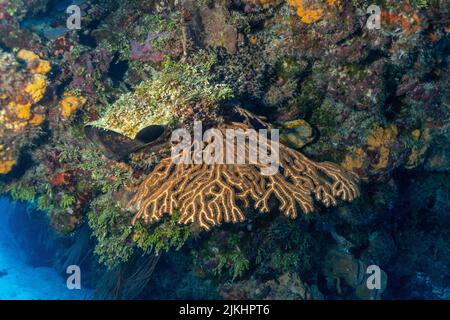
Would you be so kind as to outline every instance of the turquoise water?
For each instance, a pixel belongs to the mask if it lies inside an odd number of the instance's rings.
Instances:
[[[33,240],[32,236],[22,235],[22,241],[28,241],[30,244],[25,251],[17,241],[18,234],[11,230],[9,221],[12,215],[16,215],[18,210],[23,210],[23,206],[18,207],[4,198],[0,200],[0,299],[26,299],[39,300],[43,299],[58,300],[73,300],[88,299],[91,295],[90,290],[69,290],[66,285],[66,278],[59,274],[54,268],[46,266],[33,266],[28,263],[30,252],[28,251],[33,251]],[[35,256],[33,261],[39,260],[39,256]]]

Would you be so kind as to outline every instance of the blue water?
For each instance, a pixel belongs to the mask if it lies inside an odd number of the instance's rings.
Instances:
[[[25,299],[40,300],[44,299],[57,300],[73,300],[88,299],[91,295],[90,290],[68,290],[66,283],[66,279],[53,268],[46,266],[34,266],[28,263],[31,251],[40,253],[39,249],[33,250],[33,240],[29,234],[21,235],[21,244],[24,240],[28,242],[26,250],[19,244],[17,230],[12,230],[9,223],[11,216],[18,216],[18,210],[24,210],[24,206],[17,206],[10,202],[4,198],[0,198],[0,299]],[[39,260],[39,255],[33,257],[34,261]]]

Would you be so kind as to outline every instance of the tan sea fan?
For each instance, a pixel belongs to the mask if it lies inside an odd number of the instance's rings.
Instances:
[[[257,151],[251,144],[247,143],[243,146],[235,143],[239,139],[233,140],[233,147],[228,140],[223,138],[228,128],[239,129],[234,131],[243,138],[250,139],[243,129],[249,126],[241,123],[221,127],[218,134],[213,137],[203,146],[203,150],[215,139],[223,139],[224,149],[231,147],[234,155],[245,155],[245,164],[190,164],[176,163],[172,157],[163,159],[145,179],[129,204],[130,209],[138,211],[133,220],[133,225],[140,218],[147,224],[160,220],[164,214],[170,214],[177,210],[181,212],[179,223],[185,224],[193,223],[204,229],[226,222],[234,222],[243,221],[245,217],[242,207],[253,207],[262,214],[270,211],[269,201],[273,198],[278,200],[280,211],[290,218],[297,218],[299,207],[306,215],[315,209],[314,201],[322,203],[326,207],[336,206],[338,200],[351,201],[359,195],[358,180],[356,175],[341,168],[336,164],[328,162],[317,163],[312,161],[299,152],[286,146],[267,139],[259,139],[260,144],[265,142],[272,152],[279,152],[279,171],[272,175],[264,175],[260,172],[268,164],[258,163],[251,164],[249,157]],[[217,155],[224,160],[225,153]],[[191,151],[197,147],[194,141]],[[181,158],[187,154],[180,154]]]

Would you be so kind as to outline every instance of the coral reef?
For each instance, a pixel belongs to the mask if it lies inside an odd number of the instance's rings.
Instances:
[[[450,108],[448,3],[444,1],[293,0],[77,1],[82,13],[82,30],[67,30],[66,2],[42,0],[0,1],[0,193],[39,209],[36,215],[47,218],[64,243],[74,244],[58,265],[85,259],[83,266],[98,287],[99,298],[361,299],[448,298],[449,236]],[[193,130],[194,121],[202,121],[205,129],[218,129],[222,136],[226,129],[280,129],[280,144],[266,143],[269,148],[279,146],[280,170],[276,175],[262,175],[265,163],[230,166],[223,164],[175,164],[171,156],[170,134],[177,129]],[[382,290],[369,292],[363,283],[368,279],[364,269],[375,263],[382,271]],[[380,29],[367,28],[367,10],[372,3],[381,7]],[[207,151],[221,140],[211,137],[200,148]],[[238,149],[233,143],[234,151],[248,154],[252,147]]]

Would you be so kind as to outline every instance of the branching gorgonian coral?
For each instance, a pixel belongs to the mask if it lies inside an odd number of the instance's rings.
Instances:
[[[245,155],[245,164],[193,164],[178,163],[171,157],[162,160],[146,178],[129,204],[130,210],[137,210],[133,223],[140,219],[147,223],[158,221],[165,214],[171,214],[177,210],[181,211],[179,222],[183,224],[192,223],[204,229],[226,222],[234,222],[243,221],[245,216],[242,207],[252,207],[263,214],[269,212],[271,199],[278,200],[280,211],[290,218],[297,218],[299,208],[306,214],[314,210],[316,201],[327,207],[336,206],[338,200],[351,201],[359,195],[357,176],[341,168],[336,164],[327,162],[319,163],[314,162],[295,150],[267,139],[259,142],[265,144],[273,152],[279,152],[279,170],[274,175],[262,175],[261,170],[267,165],[259,162],[251,164],[250,157],[258,152],[255,146],[249,143],[241,144],[235,143],[240,138],[248,140],[248,136],[243,129],[248,128],[248,124],[234,123],[219,127],[219,134],[209,140],[202,148],[204,150],[215,139],[223,139],[224,148],[232,148],[234,156]],[[231,142],[224,138],[226,129],[236,129],[237,139]],[[226,152],[222,152],[218,157],[224,159]],[[195,141],[189,150],[196,150]],[[179,156],[185,158],[185,153]]]

